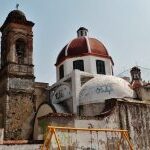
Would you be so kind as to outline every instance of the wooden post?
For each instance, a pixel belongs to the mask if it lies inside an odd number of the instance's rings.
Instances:
[[[133,146],[130,141],[129,138],[129,137],[127,132],[123,132],[124,136],[128,143],[130,148],[130,150],[133,150]]]
[[[55,137],[55,138],[58,145],[58,150],[61,150],[60,141],[57,136],[56,133],[55,128],[53,132]]]

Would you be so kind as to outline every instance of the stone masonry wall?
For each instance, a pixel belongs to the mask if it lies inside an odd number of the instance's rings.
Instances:
[[[8,139],[29,139],[30,135],[31,135],[33,126],[32,122],[33,116],[34,118],[33,104],[31,98],[32,100],[32,95],[28,94],[19,94],[15,95],[10,95],[9,99],[8,108],[10,108],[6,111],[7,115],[6,118],[7,122],[6,123],[5,138]]]
[[[49,98],[49,93],[47,89],[49,85],[47,84],[49,83],[45,83],[35,82],[34,84],[34,88],[35,94],[34,92],[35,97],[34,95],[34,100],[36,103],[35,102],[35,107],[36,111],[37,111],[40,105],[44,102],[48,102]]]
[[[118,111],[120,118],[119,116],[120,126],[121,128],[126,129],[129,131],[129,134],[131,138],[131,140],[135,147],[135,149],[146,150],[150,149],[150,105],[145,103],[146,104],[139,103],[135,103],[119,102],[118,105]]]

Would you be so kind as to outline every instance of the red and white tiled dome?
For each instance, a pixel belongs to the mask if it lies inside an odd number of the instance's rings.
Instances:
[[[84,56],[91,55],[99,57],[107,58],[111,60],[113,65],[113,61],[110,55],[109,55],[107,50],[103,44],[98,40],[94,38],[92,38],[85,36],[79,36],[79,37],[74,39],[70,42],[62,49],[57,58],[56,65],[57,66],[67,59],[76,57],[80,57]]]

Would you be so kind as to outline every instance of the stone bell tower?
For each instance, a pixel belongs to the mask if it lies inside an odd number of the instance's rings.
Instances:
[[[27,20],[24,13],[19,10],[12,10],[8,15],[4,23],[1,27],[0,30],[2,34],[1,41],[1,58],[0,81],[0,126],[4,129],[4,133],[5,139],[29,139],[32,133],[32,129],[33,125],[32,124],[34,113],[34,103],[33,96],[34,92],[33,85],[35,77],[34,77],[33,52],[33,41],[32,36],[33,38],[32,28],[35,24],[32,22]]]

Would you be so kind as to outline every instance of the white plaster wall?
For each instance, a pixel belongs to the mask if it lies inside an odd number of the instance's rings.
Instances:
[[[105,62],[105,67],[106,75],[112,75],[112,70],[113,66],[111,60],[107,58],[100,57],[94,56],[85,56],[81,57],[78,57],[67,59],[62,63],[58,66],[57,66],[56,70],[57,78],[57,82],[59,79],[59,67],[62,65],[64,65],[64,76],[68,75],[69,74],[73,71],[73,61],[78,60],[83,60],[84,62],[84,71],[89,73],[96,74],[97,74],[96,64],[96,60],[101,60]]]
[[[81,80],[80,71],[78,70],[76,70],[72,72],[72,91],[73,105],[73,113],[77,114],[77,110],[78,112],[77,108],[79,104],[79,94],[81,87]]]
[[[63,130],[65,131],[61,132],[56,131],[60,141],[66,150],[67,150],[70,144],[70,147],[74,145],[75,146],[71,148],[74,149],[80,150],[78,149],[87,150],[87,149],[94,150],[103,150],[107,149],[112,150],[116,149],[118,148],[113,147],[113,149],[112,149],[111,145],[114,141],[114,144],[117,140],[115,142],[112,138],[112,137],[116,137],[116,139],[118,135],[120,139],[121,133],[120,135],[109,133],[111,132],[106,133],[104,130],[104,132],[100,132],[82,131],[78,130],[74,132],[70,132]],[[89,119],[88,118],[82,119],[78,118],[74,120],[74,127],[77,128],[93,128],[97,129],[101,128],[105,129],[104,128],[112,129],[111,128],[115,129],[116,128],[117,130],[120,122],[118,121],[119,119],[119,115],[116,115],[116,110],[114,110],[115,112],[108,117],[102,118],[104,119],[97,120],[93,118]],[[53,140],[52,138],[53,143],[52,141],[51,144],[54,147],[51,149],[57,149],[57,146]],[[110,137],[107,137],[108,136]]]
[[[91,73],[97,74],[96,64],[96,60],[101,60],[105,62],[105,67],[106,75],[112,75],[112,68],[113,66],[111,60],[107,58],[101,58],[103,57],[99,58],[101,57],[91,56],[87,56],[91,58],[90,74]]]

